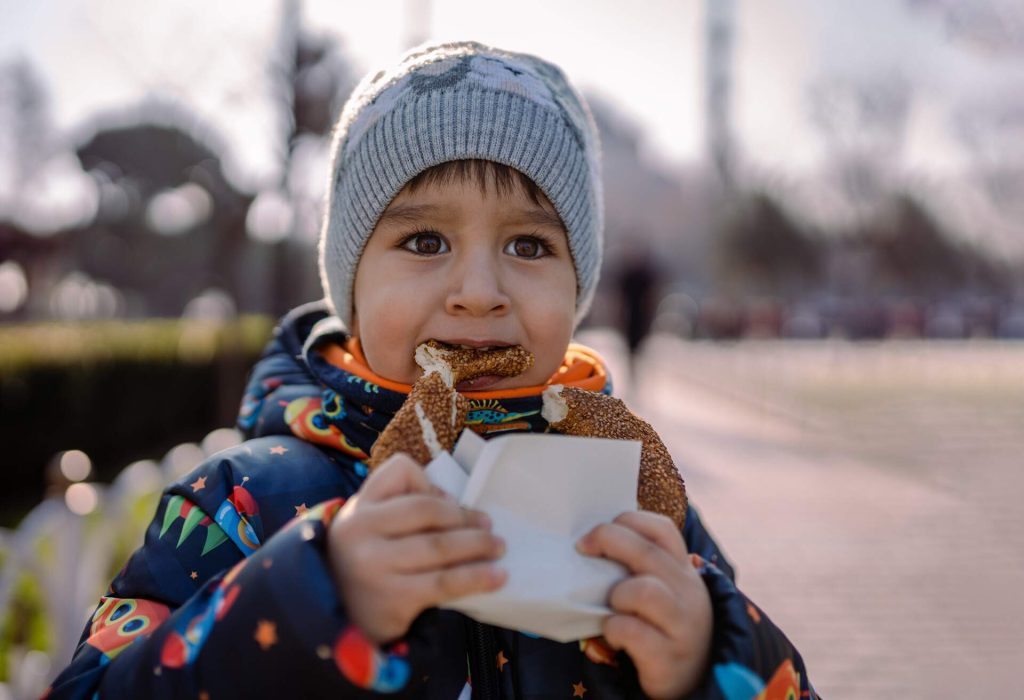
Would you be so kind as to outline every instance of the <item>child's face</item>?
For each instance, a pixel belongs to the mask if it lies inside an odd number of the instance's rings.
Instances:
[[[423,373],[413,359],[415,347],[426,340],[435,339],[454,344],[520,344],[535,355],[535,365],[523,375],[475,384],[474,389],[501,389],[544,384],[560,365],[573,331],[576,293],[576,278],[564,228],[553,208],[545,198],[539,207],[518,185],[513,194],[498,194],[492,184],[484,194],[474,181],[424,185],[411,192],[404,188],[388,207],[372,233],[358,265],[355,280],[353,326],[371,370],[388,379],[411,384]]]

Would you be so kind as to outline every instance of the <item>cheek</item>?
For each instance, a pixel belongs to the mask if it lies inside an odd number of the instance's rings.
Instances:
[[[409,382],[413,379],[412,352],[408,347],[412,341],[408,319],[394,305],[374,308],[369,305],[358,305],[363,312],[371,315],[372,322],[362,324],[361,345],[368,364],[373,371],[386,378],[396,381]]]
[[[561,334],[567,338],[571,335],[575,317],[576,307],[576,281],[575,274],[570,271],[567,275],[564,271],[542,292],[538,289],[539,294],[534,298],[534,306],[537,314],[541,317],[548,332],[556,335]]]
[[[407,322],[401,312],[403,307],[394,303],[395,298],[402,298],[399,294],[382,280],[371,256],[367,256],[361,263],[355,280],[354,291],[353,333],[359,337],[362,349],[371,370],[384,377],[396,381],[407,381],[408,369],[402,361],[401,348],[405,339],[403,329]]]
[[[567,258],[536,269],[517,272],[521,275],[517,281],[525,296],[546,301],[548,305],[554,304],[565,305],[575,308],[576,287],[577,283],[574,268]]]
[[[542,383],[552,376],[561,364],[572,335],[575,313],[574,294],[570,291],[567,297],[564,292],[557,297],[538,301],[528,323],[528,334],[534,342],[534,348],[536,363],[531,373],[532,383]]]

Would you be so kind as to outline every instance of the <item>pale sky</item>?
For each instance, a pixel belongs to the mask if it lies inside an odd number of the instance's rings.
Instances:
[[[77,125],[98,110],[132,104],[148,92],[182,99],[221,133],[229,148],[228,166],[246,175],[251,187],[273,170],[274,113],[265,97],[266,50],[273,38],[280,4],[275,0],[150,0],[0,0],[0,61],[22,52],[39,67],[50,86],[54,119],[61,129]],[[736,0],[734,128],[742,158],[762,168],[805,173],[823,159],[822,143],[806,116],[805,85],[818,75],[899,72],[910,80],[915,90],[903,160],[908,166],[936,170],[961,168],[963,156],[949,134],[950,107],[969,91],[990,91],[1022,76],[1022,62],[975,54],[949,44],[936,17],[912,13],[901,0]],[[703,157],[703,4],[694,0],[646,0],[627,4],[619,0],[521,0],[499,3],[464,0],[433,0],[429,20],[431,38],[470,38],[514,50],[537,53],[561,65],[580,87],[602,94],[646,130],[645,153],[668,166],[689,166]],[[306,0],[304,7],[308,26],[341,37],[358,67],[365,70],[397,57],[410,30],[404,18],[413,0]]]

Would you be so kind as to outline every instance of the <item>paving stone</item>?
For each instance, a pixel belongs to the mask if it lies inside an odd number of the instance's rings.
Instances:
[[[787,633],[806,659],[813,684],[827,699],[1017,697],[1024,655],[1024,510],[1019,504],[1024,485],[1020,429],[1024,424],[1024,394],[975,392],[1001,382],[1024,388],[1024,349],[1010,344],[950,345],[935,349],[895,344],[888,358],[884,345],[831,347],[827,344],[713,345],[658,339],[647,345],[635,382],[619,380],[629,404],[659,431],[683,471],[691,498],[737,568],[739,585]],[[586,340],[603,352],[622,378],[622,345],[614,336],[593,332]],[[928,382],[946,382],[951,376],[958,384],[938,401],[929,398]],[[857,391],[861,394],[847,409],[831,410]],[[899,390],[920,380],[922,391]],[[826,392],[836,376],[834,397]]]

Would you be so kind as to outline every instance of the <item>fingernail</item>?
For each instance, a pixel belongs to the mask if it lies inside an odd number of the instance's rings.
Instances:
[[[507,546],[504,538],[495,536],[494,539],[495,546],[494,548],[497,556],[502,556],[506,551]]]
[[[579,539],[576,543],[576,547],[577,551],[583,554],[589,553],[590,543],[589,535],[585,535]]]
[[[478,511],[478,515],[480,526],[481,527],[489,530],[493,527],[493,523],[490,517],[485,513]]]

